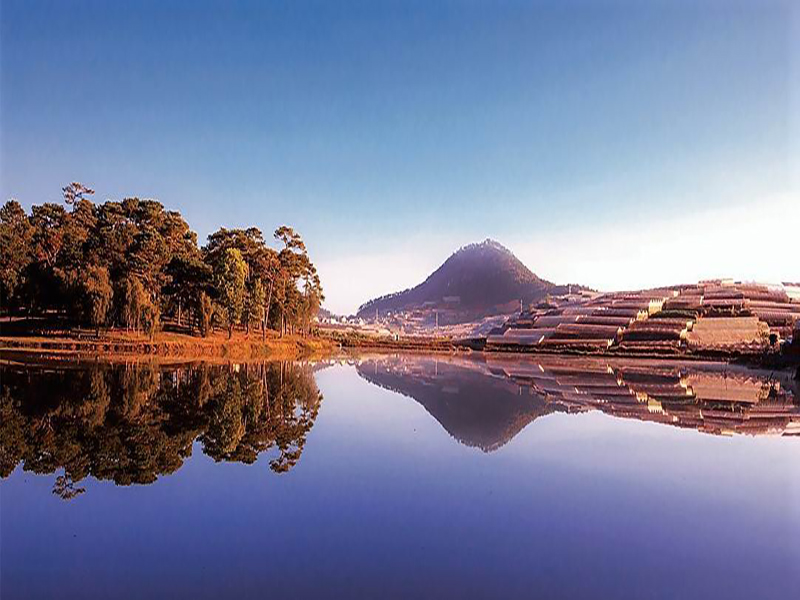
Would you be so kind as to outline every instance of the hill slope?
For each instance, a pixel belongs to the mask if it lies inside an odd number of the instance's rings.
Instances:
[[[410,397],[423,406],[428,413],[434,417],[451,436],[463,444],[491,452],[503,446],[535,419],[555,411],[539,395],[519,394],[519,388],[513,381],[489,376],[486,372],[464,361],[444,361],[423,357],[393,357],[360,362],[355,369],[361,377],[378,386]]]
[[[561,293],[565,288],[540,278],[533,273],[506,248],[497,242],[488,239],[483,242],[463,247],[452,255],[422,283],[410,289],[371,300],[359,307],[358,316],[371,317],[377,312],[382,314],[425,307],[446,308],[474,316],[504,312],[510,304],[518,305],[520,299],[525,304],[538,301],[550,293]]]

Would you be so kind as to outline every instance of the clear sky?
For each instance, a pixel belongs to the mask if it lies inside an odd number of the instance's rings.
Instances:
[[[348,313],[368,298],[416,284],[459,246],[491,236],[507,246],[541,277],[611,289],[674,283],[712,276],[800,281],[800,3],[788,1],[560,1],[250,2],[52,2],[0,0],[0,193],[29,204],[58,200],[61,186],[74,179],[95,187],[98,198],[153,197],[181,211],[202,239],[217,227],[257,226],[268,232],[286,222],[302,233],[320,270],[330,309]]]

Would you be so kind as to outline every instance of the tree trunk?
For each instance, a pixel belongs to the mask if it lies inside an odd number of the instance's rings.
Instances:
[[[181,326],[181,314],[182,304],[180,300],[178,300],[178,309],[177,320],[177,324],[180,329]]]
[[[232,337],[233,325],[234,324],[230,323],[228,329],[228,337],[229,341]]]
[[[286,299],[286,280],[285,275],[282,279],[282,290],[283,292],[282,297],[283,299],[281,303],[281,324],[282,322],[281,331],[281,337],[285,336],[286,330],[286,321],[285,317]]]
[[[274,280],[275,279],[271,278],[266,302],[265,311],[265,315],[264,319],[265,329],[268,324],[269,320],[269,314],[271,305],[271,301],[273,289]]]

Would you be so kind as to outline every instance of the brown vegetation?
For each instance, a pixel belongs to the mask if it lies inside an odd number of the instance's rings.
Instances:
[[[207,244],[199,248],[196,235],[178,212],[167,210],[156,200],[131,198],[94,205],[89,199],[93,190],[77,182],[63,188],[64,204],[48,203],[33,206],[29,214],[13,199],[0,208],[0,320],[5,333],[13,320],[37,324],[39,333],[48,337],[59,332],[83,336],[79,330],[89,328],[99,337],[120,339],[116,327],[136,337],[143,334],[153,347],[166,338],[157,335],[167,323],[174,331],[214,340],[214,329],[224,329],[231,340],[235,331],[258,331],[265,344],[272,333],[310,335],[312,321],[324,297],[318,275],[301,238],[291,227],[281,226],[273,232],[280,249],[268,247],[259,229],[220,229],[209,236]]]
[[[320,337],[291,334],[281,336],[276,332],[270,331],[264,339],[260,333],[248,335],[242,332],[236,332],[229,338],[227,332],[218,331],[203,337],[167,331],[162,331],[151,337],[145,334],[116,329],[103,331],[98,335],[92,330],[76,329],[60,335],[42,335],[0,336],[0,352],[17,354],[62,355],[81,357],[98,356],[134,358],[149,356],[207,360],[216,358],[245,360],[249,359],[278,358],[288,359],[307,356],[327,356],[338,350],[338,345],[332,341]]]

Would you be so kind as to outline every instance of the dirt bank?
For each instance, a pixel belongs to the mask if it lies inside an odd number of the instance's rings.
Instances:
[[[49,355],[129,357],[140,356],[177,357],[191,359],[291,359],[309,356],[321,356],[332,355],[340,347],[331,340],[314,337],[284,336],[271,335],[262,340],[261,335],[237,333],[229,340],[225,334],[220,333],[204,338],[179,333],[161,332],[153,338],[121,331],[103,332],[99,335],[83,331],[72,331],[57,335],[28,335],[0,336],[0,350],[6,353],[17,353]]]

